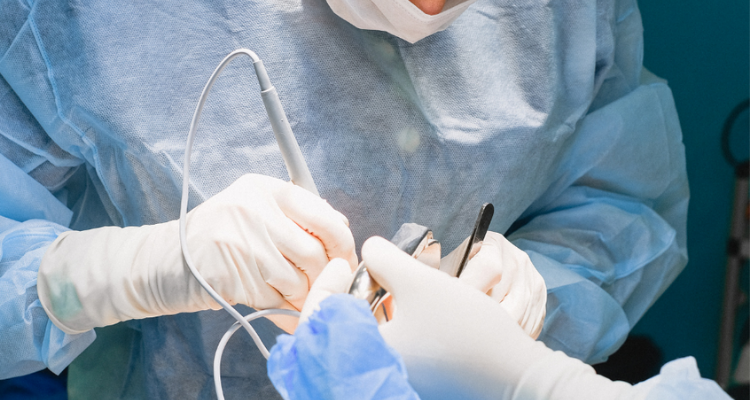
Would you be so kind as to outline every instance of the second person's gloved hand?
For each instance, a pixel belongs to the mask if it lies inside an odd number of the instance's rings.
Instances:
[[[210,285],[231,304],[243,304],[257,309],[276,308],[301,309],[311,284],[331,258],[343,258],[355,269],[357,262],[353,239],[345,217],[320,198],[290,183],[260,175],[244,175],[226,189],[188,213],[187,220],[188,249],[197,269]],[[184,264],[179,242],[178,220],[155,225],[123,228],[110,227],[64,233],[50,246],[41,263],[38,276],[38,296],[53,323],[67,333],[77,333],[127,320],[221,308],[198,283]]]
[[[384,239],[375,237],[364,243],[362,250],[362,257],[372,277],[393,296],[396,310],[391,320],[379,327],[385,341],[400,353],[406,365],[410,383],[422,399],[509,399],[513,400],[540,399],[556,400],[571,399],[642,399],[646,394],[623,382],[613,382],[596,374],[593,368],[560,352],[553,351],[540,342],[532,340],[507,313],[501,305],[481,292],[415,260]],[[326,273],[326,279],[343,282],[344,271],[339,267],[336,274]],[[314,304],[305,304],[305,309],[314,308]],[[311,300],[318,299],[323,296],[311,296]],[[324,287],[322,280],[317,287]]]
[[[510,315],[530,337],[536,339],[542,330],[546,313],[547,292],[545,282],[530,260],[527,254],[512,244],[501,234],[489,231],[486,236],[479,252],[470,259],[459,278],[462,282],[479,290],[499,302]],[[462,255],[457,253],[460,246],[441,261],[441,265],[452,263],[454,258]]]

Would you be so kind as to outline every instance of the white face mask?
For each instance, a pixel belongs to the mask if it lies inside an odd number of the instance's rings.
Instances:
[[[442,12],[436,15],[430,15],[426,14],[408,0],[327,0],[330,7],[337,15],[358,28],[385,31],[409,42],[414,43],[432,34],[445,29],[477,0],[448,0]]]

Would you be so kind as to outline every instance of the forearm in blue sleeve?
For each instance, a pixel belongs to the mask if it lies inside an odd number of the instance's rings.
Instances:
[[[646,72],[643,84],[630,94],[588,115],[572,138],[566,156],[550,189],[522,216],[523,224],[509,235],[510,240],[527,253],[543,277],[548,288],[547,318],[540,339],[550,347],[590,363],[602,362],[622,344],[631,328],[686,266],[686,216],[689,197],[680,129],[670,91],[666,85]]]
[[[610,198],[597,198],[594,189],[577,188],[570,196],[579,195],[581,203],[576,206],[537,218],[514,236],[514,244],[527,252],[535,266],[543,276],[548,289],[548,312],[540,339],[550,347],[590,363],[602,362],[621,345],[631,328],[682,269],[685,258],[675,240],[675,231],[653,211],[642,205]]]
[[[58,374],[96,338],[93,330],[77,335],[67,335],[51,323],[41,305],[36,292],[37,273],[41,259],[50,243],[54,241],[60,233],[66,231],[72,213],[44,187],[0,154],[0,209],[0,380],[23,375],[46,368]]]

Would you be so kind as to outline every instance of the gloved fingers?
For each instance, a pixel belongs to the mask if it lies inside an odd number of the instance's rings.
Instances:
[[[530,303],[535,305],[534,314],[535,318],[527,323],[528,328],[524,328],[531,337],[535,339],[539,336],[543,328],[544,322],[546,315],[547,289],[543,278],[534,267],[534,269],[531,274],[533,283]]]
[[[501,268],[501,279],[486,293],[498,302],[502,302],[511,290],[515,283],[518,273],[518,262],[517,258],[519,255],[512,250],[517,249],[502,235],[498,233],[489,231],[483,241],[482,250],[486,247],[497,251],[492,254],[498,257],[496,260],[496,268]]]
[[[307,320],[312,313],[319,309],[319,305],[324,299],[333,294],[347,292],[352,281],[353,275],[347,261],[342,259],[336,258],[329,262],[311,288],[301,312],[300,322]]]
[[[350,224],[348,218],[342,213],[336,210],[333,210],[336,212],[347,227],[350,227]]]
[[[513,319],[523,328],[529,312],[531,297],[530,291],[524,278],[518,278],[508,290],[504,297],[499,303]]]
[[[308,293],[310,286],[307,275],[293,265],[280,253],[273,248],[270,253],[264,256],[256,255],[256,260],[259,272],[264,282],[276,290],[283,298],[286,301],[293,305],[295,309],[300,310]]]
[[[518,280],[518,284],[513,287],[500,304],[528,335],[534,339],[538,337],[541,332],[546,312],[546,289],[540,275],[538,278],[541,282],[537,281],[536,271],[529,270],[523,274],[525,276]]]
[[[326,201],[303,189],[289,183],[275,195],[276,201],[283,212],[303,229],[321,241],[329,259],[342,258],[348,261],[352,271],[358,266],[353,236],[347,225],[348,220],[342,220],[342,214],[331,207]]]
[[[428,291],[433,288],[426,287],[425,275],[436,274],[438,279],[443,278],[450,279],[446,275],[435,270],[416,260],[382,237],[370,237],[362,246],[362,257],[371,275],[382,287],[393,295],[396,302],[400,304],[407,298],[420,292]]]
[[[501,262],[503,266],[503,276],[499,283],[492,288],[488,293],[491,297],[499,302],[512,318],[516,320],[529,336],[536,338],[541,331],[546,310],[546,286],[543,279],[531,262],[527,254],[516,247],[500,234],[490,232],[485,239],[485,245],[492,243],[501,253]]]
[[[464,247],[471,237],[467,237],[463,242],[446,256],[441,258],[439,270],[446,273],[450,276],[454,276],[457,272],[457,266],[463,256],[465,249]]]
[[[546,308],[543,313],[537,321],[535,321],[533,325],[530,325],[528,329],[525,328],[524,330],[531,338],[537,340],[540,335],[543,329],[544,325],[544,321],[546,317]]]
[[[303,272],[308,278],[308,287],[316,280],[323,269],[329,261],[325,249],[319,240],[302,229],[295,223],[284,216],[282,216],[280,220],[269,224],[267,228],[272,241],[280,253],[297,268]]]
[[[517,270],[514,265],[511,265],[507,264],[503,264],[503,274],[499,282],[488,291],[486,293],[492,298],[498,302],[503,302],[512,289],[515,284]],[[503,263],[502,258],[498,263]]]
[[[492,242],[483,243],[480,250],[467,264],[459,278],[460,281],[479,290],[484,293],[486,293],[501,281],[504,277],[504,269],[500,259],[502,259],[500,250]]]

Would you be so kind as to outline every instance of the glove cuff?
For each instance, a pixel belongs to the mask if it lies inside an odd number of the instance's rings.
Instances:
[[[189,310],[178,310],[170,308],[163,300],[160,292],[166,284],[170,288],[186,288],[189,272],[185,275],[174,221],[162,224],[128,228],[106,227],[83,231],[71,231],[61,234],[49,247],[40,264],[37,282],[37,291],[41,303],[51,321],[66,333],[73,334],[85,332],[95,327],[107,326],[122,321],[176,313]],[[170,282],[159,281],[159,275],[166,275]],[[159,256],[153,260],[152,253]]]
[[[70,231],[62,233],[50,246],[41,260],[37,278],[37,290],[39,299],[50,320],[65,333],[76,334],[88,331],[95,327],[108,325],[97,321],[95,314],[103,314],[103,310],[112,308],[111,299],[106,294],[111,286],[105,278],[110,278],[106,273],[111,266],[101,249],[119,228],[108,227],[85,231]],[[94,310],[89,300],[95,297],[99,310]],[[105,243],[99,243],[106,236]]]

